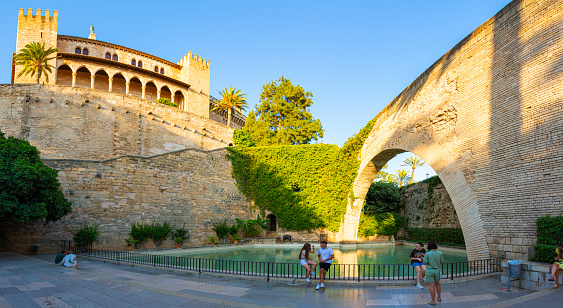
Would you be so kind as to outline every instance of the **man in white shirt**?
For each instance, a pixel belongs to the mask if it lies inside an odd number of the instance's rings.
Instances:
[[[329,269],[332,263],[332,259],[334,259],[334,254],[332,249],[328,247],[327,246],[327,242],[325,241],[321,241],[320,244],[321,248],[319,250],[318,248],[318,253],[320,272],[320,283],[317,285],[316,290],[320,290],[320,289],[325,287],[324,282],[323,284],[326,274],[326,273]]]

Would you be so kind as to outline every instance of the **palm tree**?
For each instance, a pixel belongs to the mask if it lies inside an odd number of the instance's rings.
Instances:
[[[211,110],[227,110],[228,114],[228,119],[227,126],[230,127],[231,118],[232,110],[237,109],[243,110],[247,107],[246,94],[243,94],[240,89],[235,91],[235,87],[230,87],[229,89],[225,88],[219,92],[222,97],[221,101]]]
[[[425,165],[425,162],[421,159],[417,157],[413,156],[406,158],[403,162],[404,164],[400,166],[408,166],[412,167],[412,173],[410,179],[410,183],[412,183],[414,179],[414,172],[416,168],[417,167]]]
[[[404,184],[403,183],[410,180],[410,176],[408,175],[408,171],[404,170],[397,170],[395,175],[393,175],[394,178],[396,182],[398,182],[399,187],[400,187]]]
[[[31,77],[37,74],[36,81],[39,85],[41,76],[44,75],[47,83],[49,82],[48,75],[54,67],[48,63],[48,61],[56,58],[56,55],[52,56],[51,55],[59,51],[59,49],[50,47],[46,50],[45,47],[45,43],[41,44],[37,42],[33,42],[28,44],[17,54],[14,56],[15,65],[24,65],[17,77],[26,76],[31,73]]]

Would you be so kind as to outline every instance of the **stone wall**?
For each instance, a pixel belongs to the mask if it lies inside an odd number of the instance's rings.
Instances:
[[[120,94],[77,87],[50,85],[13,84],[0,86],[0,130],[11,136],[26,139],[40,150],[42,158],[58,158],[100,160],[127,155],[149,156],[189,148],[209,150],[226,147],[232,138],[232,129],[209,119],[168,106],[150,101]]]
[[[0,248],[21,253],[31,253],[32,244],[40,244],[40,253],[55,253],[59,248],[60,241],[72,240],[74,229],[82,227],[84,223],[99,224],[100,238],[94,245],[94,249],[123,249],[133,222],[162,222],[167,221],[174,225],[189,228],[191,239],[184,245],[199,245],[207,243],[207,237],[215,234],[211,228],[214,221],[225,219],[234,224],[234,218],[249,219],[248,205],[244,197],[239,192],[231,176],[230,162],[225,158],[226,150],[222,149],[208,152],[194,149],[189,149],[150,157],[126,156],[100,161],[69,160],[44,159],[45,164],[58,170],[58,177],[66,198],[72,202],[72,213],[56,222],[45,223],[9,223],[3,220],[0,224]],[[151,242],[143,244],[142,248],[154,248],[154,244]],[[173,247],[173,241],[167,240],[162,247]]]
[[[413,152],[434,169],[444,184],[456,209],[467,247],[468,256],[470,260],[494,258],[527,259],[527,248],[536,242],[536,219],[547,214],[558,215],[563,211],[563,178],[558,171],[563,164],[563,101],[563,84],[561,80],[563,69],[563,30],[563,0],[515,0],[479,27],[446,53],[417,78],[382,111],[373,110],[374,116],[379,112],[378,119],[363,146],[361,153],[361,164],[354,186],[355,196],[359,198],[349,205],[340,234],[342,239],[355,238],[362,200],[376,174],[390,159],[402,152]]]
[[[407,228],[461,228],[454,206],[448,193],[442,183],[433,186],[432,194],[429,193],[429,183],[416,183],[401,190],[401,200],[402,206],[401,214],[407,219]]]

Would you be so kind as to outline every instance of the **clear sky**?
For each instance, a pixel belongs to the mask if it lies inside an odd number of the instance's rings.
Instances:
[[[451,48],[511,1],[505,0],[439,1],[435,0],[391,1],[374,0],[366,1],[212,1],[43,1],[2,1],[0,13],[0,56],[0,83],[10,83],[11,55],[15,51],[18,9],[39,8],[59,11],[58,34],[88,37],[90,25],[94,24],[98,40],[130,47],[175,62],[190,50],[211,61],[211,95],[218,97],[218,90],[232,86],[245,92],[251,109],[258,103],[262,85],[283,76],[313,93],[312,115],[322,122],[325,132],[322,142],[342,146],[346,139],[356,133],[426,69]],[[425,177],[426,171],[421,171],[419,175]]]

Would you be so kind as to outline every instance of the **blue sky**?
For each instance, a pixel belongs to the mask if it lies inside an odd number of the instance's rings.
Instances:
[[[252,109],[258,102],[262,85],[283,76],[313,93],[314,104],[311,109],[313,116],[321,121],[325,130],[324,143],[341,145],[361,128],[427,68],[462,39],[508,4],[507,0],[439,1],[267,1],[44,1],[4,1],[0,12],[1,40],[0,83],[10,83],[11,55],[15,50],[18,8],[59,10],[58,34],[88,37],[90,24],[94,24],[98,40],[119,44],[136,49],[176,62],[189,50],[211,61],[211,94],[218,97],[217,91],[225,87],[233,86],[247,94],[248,103]],[[425,178],[426,171],[422,169],[414,175],[417,180]],[[390,162],[389,172],[397,168],[395,161],[405,159],[401,157]]]

